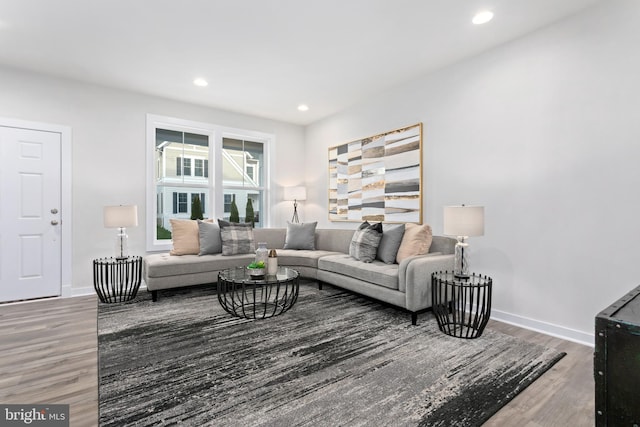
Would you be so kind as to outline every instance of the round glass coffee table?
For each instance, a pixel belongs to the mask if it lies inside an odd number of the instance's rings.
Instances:
[[[282,314],[291,308],[297,300],[299,291],[299,274],[296,270],[285,267],[279,267],[276,275],[265,275],[260,278],[250,276],[245,266],[222,271],[218,274],[217,291],[219,303],[226,311],[234,316],[252,319],[263,319]]]

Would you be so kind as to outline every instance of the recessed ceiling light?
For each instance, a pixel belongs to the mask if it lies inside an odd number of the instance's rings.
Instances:
[[[299,111],[308,111],[309,109],[308,105],[304,104],[299,104],[301,105],[297,105],[299,106],[297,107]]]
[[[472,22],[474,24],[478,25],[483,24],[488,22],[492,19],[494,15],[493,12],[489,11],[480,11],[473,17]]]
[[[208,86],[208,82],[204,79],[202,78],[196,78],[193,82],[193,84],[200,87],[204,87]]]

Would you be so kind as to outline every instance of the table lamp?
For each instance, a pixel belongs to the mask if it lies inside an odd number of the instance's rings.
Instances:
[[[299,200],[303,201],[306,200],[306,188],[301,186],[294,187],[284,187],[284,200],[289,201],[294,200],[294,211],[293,216],[291,222],[294,223],[299,223],[299,219],[297,209],[297,201]]]
[[[444,206],[444,229],[443,233],[446,235],[456,236],[458,240],[455,247],[454,276],[460,279],[469,279],[469,273],[467,249],[469,245],[465,240],[469,237],[484,235],[484,206],[462,206]]]
[[[117,206],[104,206],[104,226],[107,228],[118,228],[118,233],[116,237],[115,250],[117,260],[127,259],[128,255],[128,236],[126,233],[126,227],[138,226],[137,209],[137,205],[119,205]]]

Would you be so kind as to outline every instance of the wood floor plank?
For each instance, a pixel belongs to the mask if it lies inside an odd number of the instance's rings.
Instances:
[[[27,404],[42,403],[70,405],[70,426],[94,427],[98,424],[97,313],[97,299],[93,296],[62,299],[50,299],[18,304],[0,305],[0,390],[0,402],[7,404]]]
[[[555,348],[568,354],[490,419],[484,426],[521,426],[525,425],[551,427],[560,427],[569,426],[576,427],[595,425],[594,410],[594,381],[592,373],[593,348],[495,321],[491,320],[488,327],[506,334],[513,335],[530,342]]]
[[[57,403],[70,404],[71,426],[92,427],[97,425],[98,411],[97,298],[92,296],[63,299],[50,299],[20,304],[0,305],[0,403]],[[563,359],[492,417],[484,426],[553,427],[568,426],[577,427],[594,425],[594,382],[592,374],[593,348],[491,320],[487,327],[535,343],[556,348],[567,353]]]

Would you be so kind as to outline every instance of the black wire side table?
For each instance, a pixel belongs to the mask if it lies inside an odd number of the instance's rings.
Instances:
[[[299,292],[299,274],[296,270],[285,267],[279,267],[276,275],[265,275],[258,279],[251,277],[245,267],[239,267],[222,271],[218,274],[217,291],[219,302],[223,309],[234,316],[251,319],[264,319],[279,315],[287,311],[296,303]]]
[[[446,334],[454,337],[471,339],[480,337],[491,315],[492,279],[487,276],[478,275],[474,273],[467,278],[458,278],[450,271],[432,273],[432,300],[433,310],[440,330]]]
[[[106,303],[112,303],[129,301],[136,297],[138,291],[141,284],[142,274],[142,257],[138,256],[130,256],[124,259],[110,258],[102,258],[93,260],[93,270],[94,288],[101,302]]]

